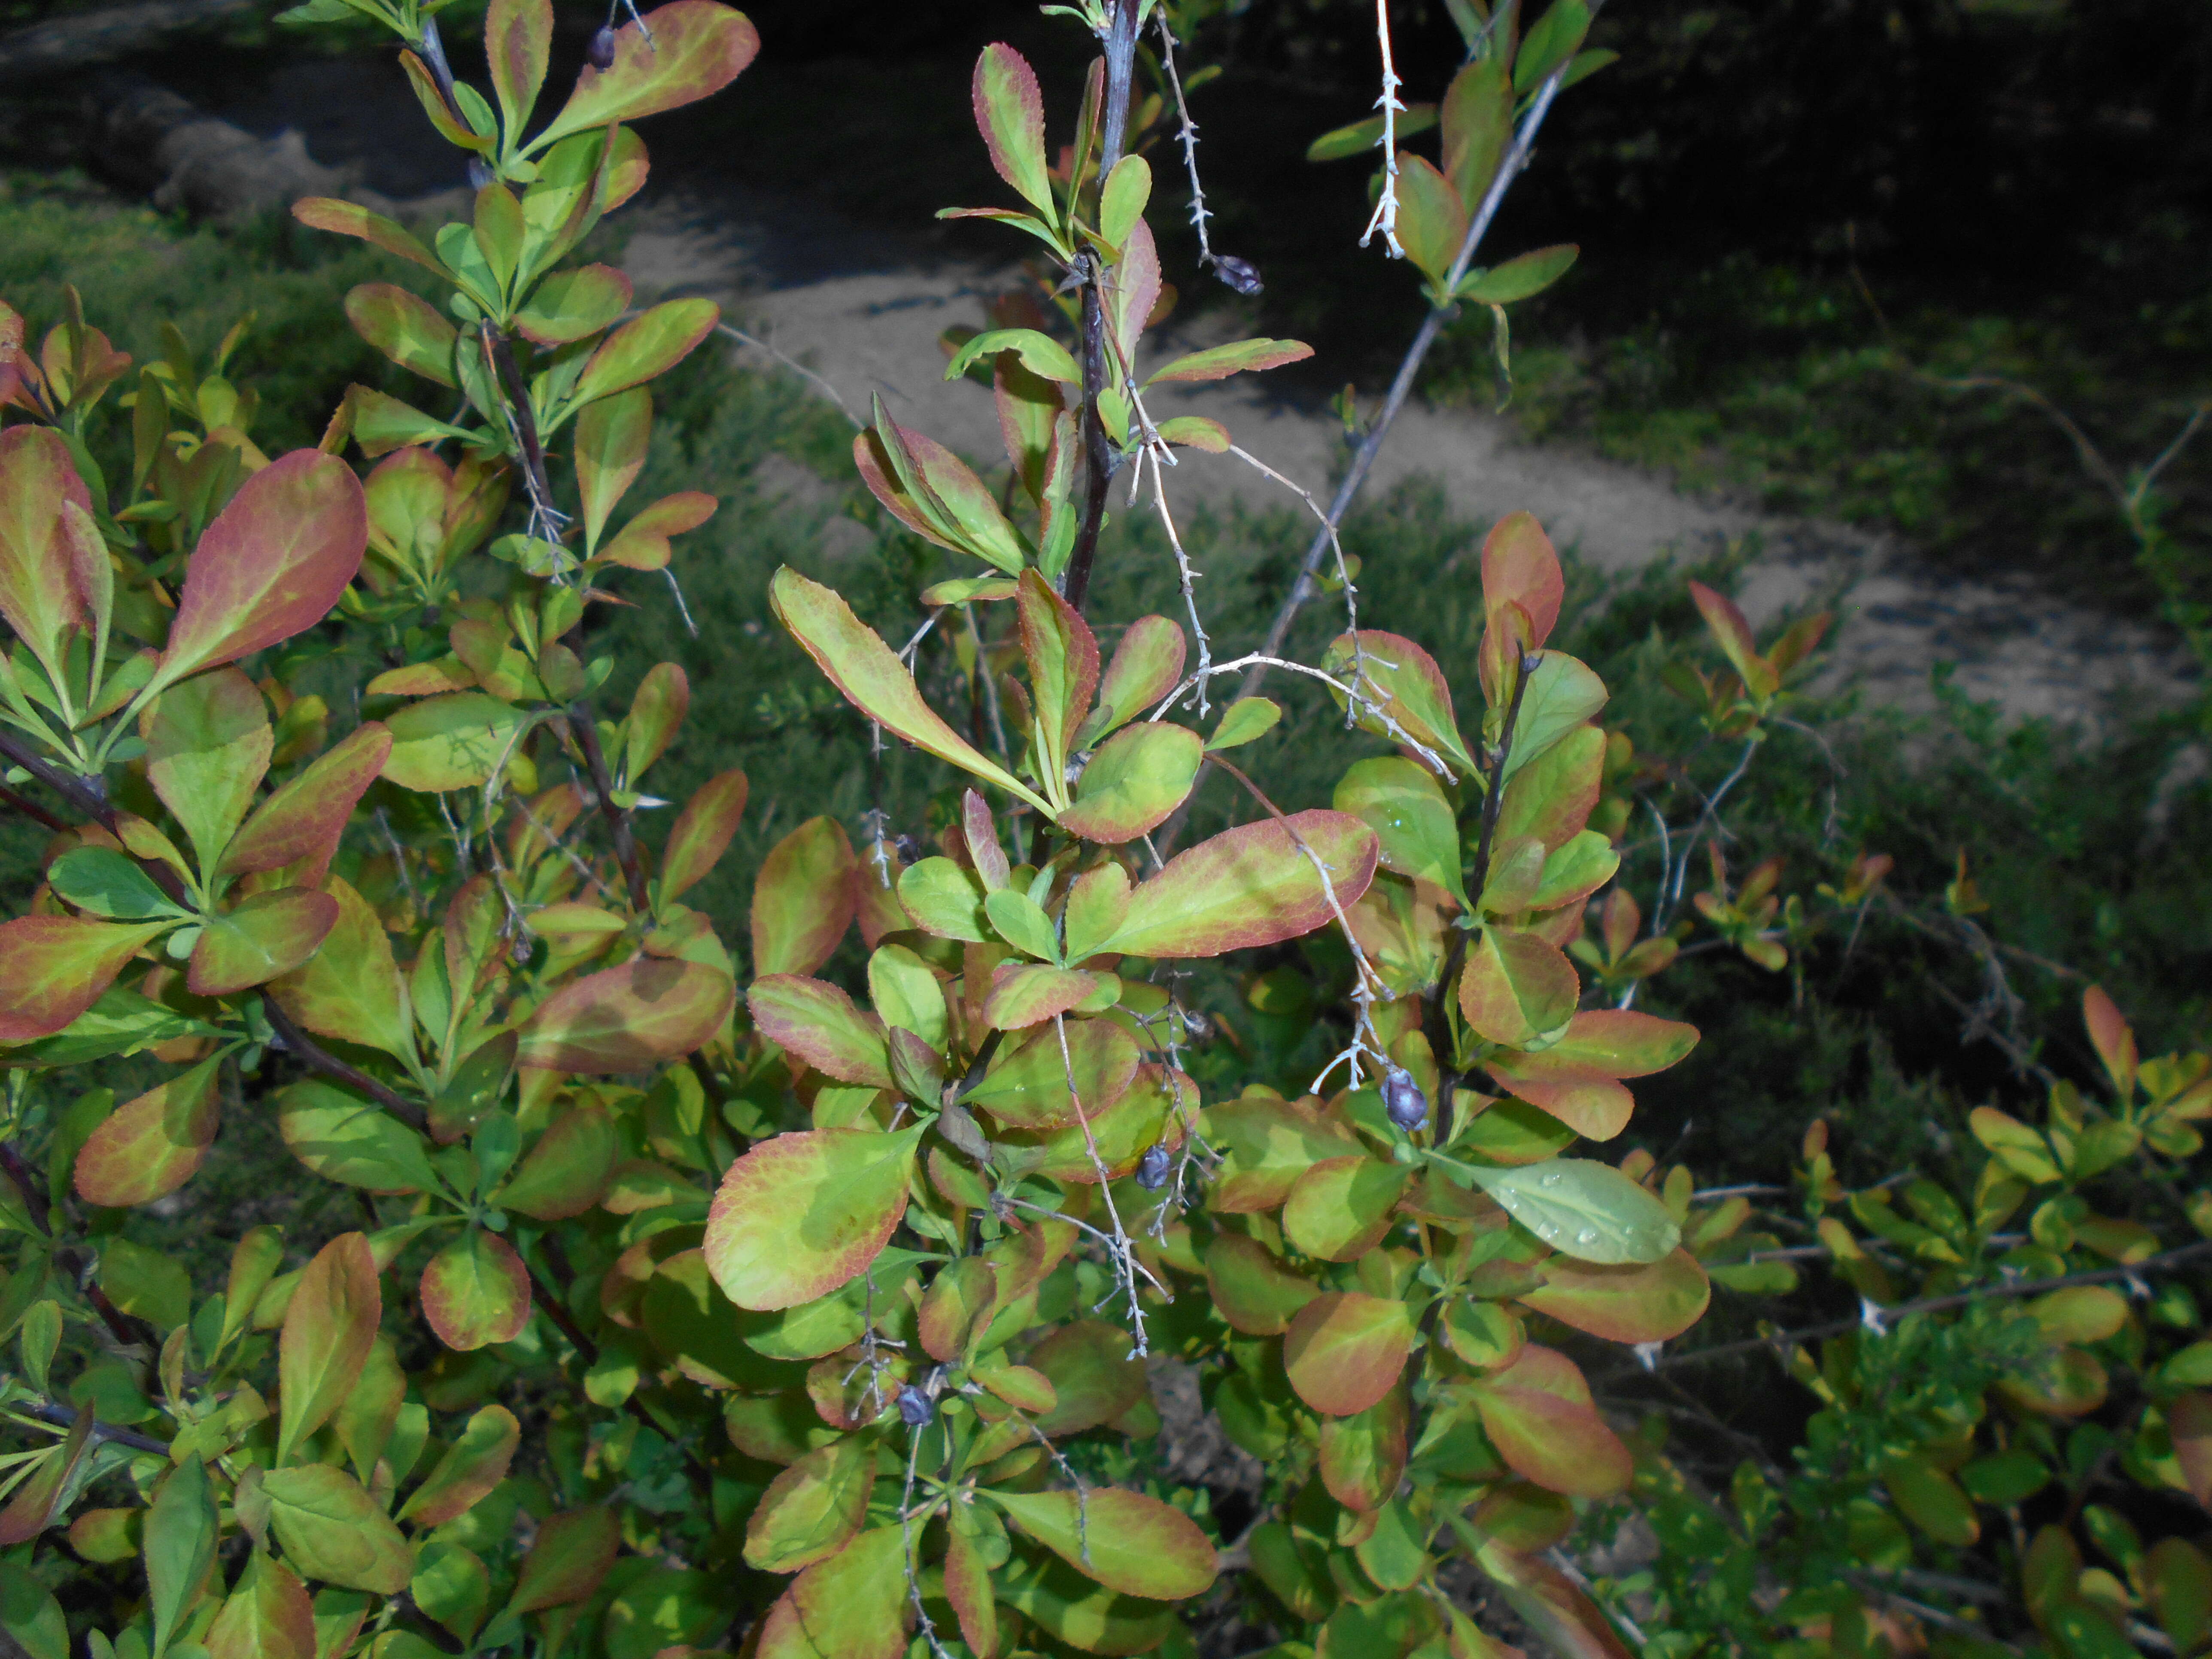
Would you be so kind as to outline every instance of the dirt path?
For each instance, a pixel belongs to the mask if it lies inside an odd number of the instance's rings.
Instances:
[[[1480,521],[1522,507],[1535,512],[1558,542],[1607,572],[1632,568],[1673,551],[1692,556],[1755,532],[1765,550],[1747,574],[1740,597],[1755,625],[1819,595],[1838,594],[1842,616],[1826,678],[1829,684],[1862,684],[1876,702],[1913,708],[1932,707],[1928,671],[1940,659],[1958,663],[1958,684],[2017,717],[2091,718],[2119,702],[2179,701],[2188,684],[2188,665],[2147,630],[2057,602],[2030,582],[1962,581],[1925,573],[1901,544],[1837,526],[1778,519],[1677,494],[1664,477],[1565,448],[1522,444],[1498,417],[1413,404],[1400,417],[1367,487],[1371,496],[1416,476],[1440,481],[1454,509]],[[895,417],[983,462],[1002,456],[991,399],[970,384],[944,381],[939,336],[947,326],[981,325],[987,300],[1010,283],[1006,274],[963,262],[887,260],[880,240],[794,216],[777,204],[718,201],[672,190],[640,204],[623,263],[644,297],[685,292],[718,298],[732,320],[816,373],[862,416],[877,393]],[[1210,386],[1161,389],[1154,416],[1202,411],[1227,424],[1239,446],[1319,495],[1344,450],[1342,428],[1332,412],[1277,395],[1261,375]],[[1170,501],[1296,505],[1282,488],[1236,459],[1189,453],[1170,480]],[[1159,349],[1187,349],[1222,337],[1179,335],[1171,324]]]
[[[1826,684],[1861,684],[1875,702],[1921,710],[1932,706],[1928,672],[1939,660],[1956,663],[1958,684],[2014,715],[2094,721],[2104,710],[2179,701],[2191,684],[2191,665],[2147,629],[2059,602],[2029,581],[1963,580],[1929,571],[1902,543],[1840,526],[1779,519],[1675,493],[1668,479],[1563,447],[1522,444],[1498,417],[1413,404],[1401,416],[1367,488],[1371,496],[1416,476],[1439,481],[1453,509],[1478,522],[1522,507],[1535,512],[1558,542],[1606,571],[1629,569],[1674,551],[1692,556],[1756,532],[1761,550],[1740,592],[1754,624],[1814,599],[1839,605]],[[971,385],[944,382],[938,336],[949,325],[981,324],[984,304],[1008,276],[798,204],[720,182],[688,184],[665,155],[663,168],[630,212],[623,263],[644,301],[684,292],[715,297],[732,319],[813,370],[862,415],[877,392],[895,416],[987,465],[1003,456],[990,398]],[[220,112],[251,131],[296,145],[381,192],[404,198],[454,185],[450,156],[423,135],[407,89],[384,64],[322,61],[289,67],[252,100]],[[1203,412],[1225,422],[1241,447],[1319,494],[1343,453],[1343,430],[1334,416],[1258,375],[1211,386],[1162,389],[1154,413]],[[1171,480],[1172,501],[1296,505],[1281,488],[1234,459],[1189,453]],[[1170,324],[1158,348],[1211,343]]]

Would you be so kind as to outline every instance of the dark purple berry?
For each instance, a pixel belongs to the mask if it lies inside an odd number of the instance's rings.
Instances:
[[[915,1387],[907,1386],[902,1388],[896,1398],[896,1404],[902,1419],[908,1426],[918,1427],[928,1425],[934,1417],[934,1406],[928,1395]]]
[[[471,156],[467,164],[467,177],[471,190],[481,191],[495,182],[496,175],[492,169],[481,157]]]
[[[1171,1159],[1168,1148],[1163,1144],[1156,1143],[1146,1149],[1140,1157],[1135,1173],[1135,1178],[1139,1186],[1149,1191],[1157,1191],[1165,1185],[1170,1175]]]
[[[1218,278],[1240,295],[1249,296],[1260,294],[1264,285],[1257,268],[1248,261],[1234,256],[1215,255],[1212,263],[1214,272]]]
[[[615,30],[610,26],[602,26],[593,35],[587,48],[587,59],[594,69],[604,71],[611,68],[616,58],[617,37]]]
[[[920,842],[911,835],[901,834],[892,839],[892,849],[903,865],[911,866],[920,861],[923,854],[923,850]]]
[[[1381,1091],[1389,1120],[1401,1129],[1410,1132],[1421,1127],[1428,1121],[1429,1100],[1411,1073],[1403,1068],[1393,1065],[1389,1070]]]

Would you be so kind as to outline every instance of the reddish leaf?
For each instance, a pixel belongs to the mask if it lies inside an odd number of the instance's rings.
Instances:
[[[756,975],[811,974],[829,960],[853,921],[857,908],[851,879],[856,863],[844,829],[832,817],[810,818],[782,839],[768,854],[757,878],[751,909],[752,967]]]
[[[297,969],[314,954],[337,921],[340,912],[337,899],[303,886],[252,894],[229,912],[204,916],[202,933],[191,957],[186,987],[195,996],[220,997],[267,981]]]
[[[518,141],[546,77],[554,24],[551,0],[492,0],[485,18],[485,47],[494,88],[500,106],[502,126],[511,144]]]
[[[1358,1292],[1330,1292],[1317,1297],[1294,1316],[1285,1337],[1284,1362],[1292,1387],[1307,1404],[1326,1415],[1345,1417],[1364,1411],[1382,1400],[1399,1378],[1409,1352],[1413,1328],[1403,1304]]]
[[[1353,1416],[1325,1419],[1321,1425],[1318,1468],[1328,1493],[1349,1509],[1364,1513],[1378,1510],[1395,1494],[1405,1470],[1408,1448],[1409,1405],[1406,1389],[1393,1388],[1378,1403]]]
[[[1182,627],[1165,617],[1152,615],[1136,619],[1124,632],[1097,685],[1096,708],[1078,738],[1079,747],[1091,748],[1114,730],[1152,708],[1180,684],[1187,654],[1187,641]]]
[[[1256,1096],[1214,1105],[1205,1115],[1205,1134],[1225,1157],[1217,1177],[1214,1207],[1228,1213],[1253,1213],[1272,1209],[1284,1201],[1299,1177],[1321,1160],[1362,1153],[1364,1149],[1352,1131],[1338,1120],[1321,1115],[1310,1104]]]
[[[651,391],[642,387],[596,401],[583,409],[577,419],[573,455],[585,520],[586,550],[594,551],[611,513],[640,472],[646,459],[653,420]]]
[[[505,1480],[520,1442],[520,1425],[507,1407],[495,1404],[479,1407],[398,1512],[399,1517],[425,1528],[441,1526],[462,1516]]]
[[[2191,1493],[2202,1508],[2212,1509],[2212,1394],[2193,1389],[2177,1397],[2167,1408],[2166,1422],[2173,1449]]]
[[[1486,616],[1492,618],[1508,601],[1519,604],[1530,622],[1530,647],[1540,649],[1556,624],[1564,595],[1564,575],[1550,540],[1534,514],[1522,510],[1500,520],[1486,537],[1480,556]]]
[[[1364,892],[1375,872],[1379,849],[1373,830],[1349,814],[1316,810],[1240,826],[1189,848],[1131,893],[1128,910],[1110,939],[1097,948],[1123,954],[1158,957],[1207,957],[1277,943],[1325,927],[1336,914],[1329,901],[1347,908]],[[1329,872],[1327,889],[1315,860]]]
[[[2100,987],[2093,985],[2083,994],[2083,1016],[2088,1034],[2115,1087],[2124,1100],[2133,1097],[2137,1065],[2136,1044],[2131,1029],[2107,994]]]
[[[74,1178],[76,1192],[88,1202],[107,1207],[131,1207],[162,1197],[181,1187],[203,1164],[220,1122],[219,1059],[210,1059],[118,1108],[100,1123],[76,1157]]]
[[[569,99],[553,122],[526,147],[533,154],[572,133],[629,122],[708,97],[736,78],[758,53],[758,34],[744,15],[711,0],[676,0],[627,25],[617,33],[614,60],[607,70],[585,66]]]
[[[1399,153],[1397,235],[1408,258],[1440,293],[1468,233],[1469,214],[1450,184],[1431,162],[1410,152]]]
[[[1302,342],[1267,338],[1254,338],[1224,343],[1176,358],[1149,376],[1146,385],[1161,382],[1200,382],[1218,380],[1241,372],[1258,372],[1312,357],[1313,349]]]
[[[1534,1484],[1572,1497],[1607,1497],[1626,1488],[1633,1471],[1629,1452],[1597,1413],[1583,1375],[1571,1360],[1553,1350],[1534,1343],[1525,1345],[1510,1364],[1470,1384],[1487,1436],[1509,1466]]]
[[[612,1511],[600,1505],[556,1514],[541,1523],[520,1569],[508,1609],[518,1613],[537,1612],[586,1600],[595,1593],[616,1560],[621,1544],[619,1526]]]
[[[1110,845],[1129,842],[1157,828],[1189,796],[1206,747],[1198,732],[1172,724],[1147,722],[1125,728],[1100,745],[1078,780],[1073,803],[1060,816],[1062,828],[1086,840]]]
[[[1530,1043],[1568,1024],[1573,1017],[1580,992],[1579,976],[1563,952],[1534,933],[1485,926],[1474,949],[1469,951],[1459,989],[1460,1008],[1472,1030],[1489,1042],[1517,1045]]]
[[[747,992],[746,1002],[760,1033],[822,1073],[838,1081],[887,1089],[893,1086],[883,1024],[876,1015],[858,1009],[846,992],[820,981],[795,975],[773,974],[757,979]]]
[[[517,1062],[522,1067],[604,1074],[643,1070],[693,1051],[719,1033],[736,1003],[736,987],[728,975],[715,969],[687,961],[641,957],[570,984],[541,1004],[520,1028]]]
[[[1099,678],[1099,656],[1094,635],[1080,616],[1032,569],[1023,572],[1017,597],[1020,640],[1030,675],[1030,694],[1042,749],[1050,762],[1057,766],[1073,754],[1073,742],[1089,708]]]
[[[192,553],[155,685],[167,685],[204,667],[240,659],[289,638],[320,621],[331,611],[359,567],[367,540],[366,506],[362,485],[344,463],[317,451],[297,451],[272,463],[250,477],[201,538]]]
[[[1411,640],[1386,631],[1368,629],[1340,636],[1331,643],[1322,666],[1340,680],[1351,684],[1356,671],[1361,702],[1358,718],[1364,729],[1401,741],[1407,737],[1435,751],[1465,774],[1475,771],[1475,764],[1456,727],[1449,686],[1431,656]],[[1370,706],[1379,706],[1380,714],[1369,712]],[[1345,699],[1334,691],[1341,708]]]
[[[1188,1516],[1158,1500],[1117,1488],[1092,1488],[1084,1494],[1065,1491],[1018,1493],[991,1489],[986,1495],[1026,1534],[1046,1546],[1088,1577],[1121,1593],[1159,1601],[1184,1600],[1209,1589],[1219,1572],[1214,1547]]]
[[[466,1352],[494,1342],[510,1342],[521,1334],[532,1310],[532,1289],[526,1268],[511,1245],[496,1235],[471,1225],[442,1247],[425,1267],[419,1285],[420,1306],[435,1334],[448,1348]]]
[[[306,198],[293,204],[293,217],[308,227],[356,237],[383,250],[418,264],[444,280],[450,280],[451,274],[428,249],[394,222],[350,202],[335,198]]]
[[[64,510],[68,502],[88,513],[91,497],[76,471],[61,433],[42,427],[19,424],[0,433],[0,614],[57,679],[63,676],[63,641],[70,629],[88,629],[94,614],[86,568]]]
[[[895,1523],[862,1533],[836,1553],[806,1568],[764,1616],[749,1648],[752,1659],[897,1659],[907,1651],[906,1627],[911,1614],[906,1574],[906,1528]]]
[[[713,331],[720,319],[719,306],[705,299],[689,298],[664,301],[611,333],[594,351],[577,381],[570,400],[581,404],[620,392],[653,379],[676,366]],[[678,0],[672,10],[697,5],[720,11],[708,0]]]
[[[1689,583],[1692,598],[1723,652],[1749,691],[1756,698],[1770,697],[1778,687],[1779,677],[1771,665],[1757,653],[1749,624],[1731,600],[1700,582]]]
[[[617,536],[599,550],[598,556],[606,562],[635,569],[656,570],[666,567],[672,556],[670,538],[697,527],[713,515],[720,505],[716,497],[701,491],[684,491],[659,499],[637,513]]]
[[[1711,1295],[1705,1271],[1687,1252],[1679,1248],[1657,1262],[1646,1264],[1596,1264],[1563,1255],[1552,1256],[1538,1266],[1545,1283],[1518,1297],[1522,1304],[1573,1328],[1613,1341],[1632,1343],[1663,1341],[1680,1334],[1702,1317]]]
[[[459,331],[441,310],[404,289],[389,283],[363,283],[348,292],[344,306],[348,319],[363,339],[402,367],[447,387],[455,387],[454,349]]]
[[[1096,975],[1037,963],[1002,963],[993,969],[991,985],[981,1011],[985,1024],[994,1030],[1024,1030],[1069,1012],[1097,994],[1101,981]]]
[[[748,795],[749,781],[742,769],[732,769],[711,778],[695,793],[678,816],[668,836],[660,873],[660,897],[665,905],[708,875],[726,851],[735,833]]]
[[[689,709],[691,697],[688,678],[677,664],[665,662],[655,665],[643,678],[633,696],[631,708],[625,721],[622,776],[634,788],[645,771],[667,750]]]
[[[48,1451],[14,1492],[4,1510],[0,1510],[0,1548],[11,1548],[37,1537],[55,1518],[65,1491],[92,1443],[97,1415],[88,1404],[78,1411],[76,1420],[63,1442]]]
[[[1322,1160],[1300,1176],[1285,1198],[1282,1220],[1285,1239],[1304,1254],[1325,1261],[1357,1261],[1380,1243],[1393,1224],[1398,1200],[1412,1172],[1407,1166],[1387,1164],[1363,1154]]]
[[[382,769],[392,744],[390,730],[380,722],[366,722],[265,799],[224,850],[219,872],[236,876],[301,865],[296,874],[301,884],[319,886],[344,828],[361,798]]]
[[[143,923],[118,923],[34,915],[0,923],[0,1042],[27,1042],[62,1030],[93,1006],[129,959],[143,945],[176,925],[175,920]]]

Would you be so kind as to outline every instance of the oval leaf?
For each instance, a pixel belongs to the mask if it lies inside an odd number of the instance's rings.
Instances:
[[[787,1133],[757,1145],[728,1168],[712,1205],[703,1249],[714,1279],[738,1307],[769,1311],[813,1301],[856,1278],[878,1254],[905,1213],[909,1175],[922,1129],[917,1127],[894,1134],[836,1128]]]

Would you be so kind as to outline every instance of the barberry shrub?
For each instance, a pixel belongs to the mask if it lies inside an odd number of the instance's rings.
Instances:
[[[303,221],[412,264],[437,301],[389,283],[352,292],[346,313],[397,363],[441,389],[447,416],[355,388],[315,449],[269,458],[226,368],[179,339],[139,371],[74,308],[31,350],[22,319],[0,307],[0,608],[5,801],[52,832],[28,913],[0,925],[2,1326],[18,1352],[0,1401],[23,1449],[6,1455],[0,1622],[36,1659],[381,1659],[511,1649],[605,1659],[737,1646],[763,1659],[1192,1652],[1200,1620],[1273,1630],[1285,1655],[1455,1658],[1502,1651],[1468,1615],[1473,1581],[1569,1655],[1615,1653],[1666,1571],[1609,1612],[1552,1547],[1630,1490],[1667,1491],[1656,1444],[1602,1415],[1571,1350],[1634,1344],[1648,1363],[1704,1312],[1711,1280],[1747,1294],[1794,1283],[1745,1205],[1701,1206],[1686,1172],[1574,1154],[1627,1127],[1629,1083],[1681,1060],[1689,1026],[1634,1010],[1688,925],[1670,922],[1701,836],[1715,882],[1694,907],[1747,962],[1778,972],[1820,927],[1864,915],[1880,855],[1861,856],[1817,917],[1768,862],[1731,889],[1715,815],[1735,772],[1662,871],[1650,930],[1621,873],[1633,797],[1649,782],[1604,685],[1552,641],[1566,592],[1551,543],[1525,514],[1497,524],[1480,550],[1484,629],[1455,689],[1427,651],[1355,621],[1316,662],[1215,659],[1195,608],[1116,621],[1109,655],[1085,611],[1109,483],[1148,479],[1171,543],[1166,471],[1197,454],[1247,459],[1218,421],[1152,418],[1159,386],[1260,372],[1310,354],[1250,338],[1149,366],[1168,283],[1147,219],[1154,179],[1140,140],[1180,93],[1165,17],[1158,58],[1140,56],[1139,0],[1079,12],[1104,46],[1075,103],[1072,144],[1047,145],[1046,101],[1030,66],[1004,45],[982,54],[973,82],[981,141],[1016,204],[946,210],[1005,224],[1042,252],[1048,307],[956,342],[947,378],[988,379],[1008,470],[998,484],[881,408],[855,438],[859,477],[896,522],[941,555],[903,649],[791,569],[769,599],[785,629],[859,714],[945,768],[861,824],[799,825],[757,876],[742,957],[684,900],[726,853],[747,805],[740,772],[708,780],[661,837],[641,832],[690,697],[684,672],[659,664],[599,714],[615,665],[590,630],[610,603],[680,603],[671,541],[714,512],[686,490],[616,518],[647,458],[654,383],[718,326],[713,305],[681,298],[639,310],[622,274],[566,263],[647,175],[635,123],[728,85],[757,39],[743,16],[693,0],[600,31],[573,92],[532,131],[549,69],[549,0],[494,0],[484,25],[489,96],[448,70],[433,6],[311,0],[301,21],[358,12],[391,28],[427,115],[470,156],[475,206],[428,239],[340,200],[302,202]],[[1469,300],[1503,310],[1565,269],[1571,249],[1470,262],[1559,89],[1602,62],[1570,0],[1525,31],[1468,7],[1470,60],[1445,92],[1440,168],[1389,141],[1376,223],[1425,277],[1433,319]],[[198,1284],[133,1224],[207,1160],[227,1111],[274,1118],[293,1179],[350,1188],[362,1223],[307,1249],[270,1225],[234,1241],[227,1278]],[[1218,1047],[1182,966],[1327,933],[1345,1045],[1317,1077],[1206,1091],[1186,1062]],[[1266,740],[1280,708],[1213,683],[1257,666],[1314,681],[1387,750],[1286,812],[1246,778],[1235,751]],[[1264,1470],[1260,1511],[1225,1537],[1205,1490],[1170,1486],[1121,1449],[1160,1429],[1152,1362],[1198,1364],[1222,1427]],[[1818,618],[1763,653],[1718,594],[1698,592],[1734,676],[1684,669],[1711,735],[1747,744],[1819,640]],[[1892,1496],[1959,1529],[1945,1460],[1888,1447]],[[2116,1237],[2068,1194],[2039,1211],[2036,1272]],[[2202,1068],[2164,1071],[2138,1139],[2181,1157]],[[1176,851],[1202,775],[1218,769],[1243,792],[1244,823]],[[2102,1581],[2030,1590],[2039,1620],[2088,1629],[2110,1600]],[[2065,1303],[2067,1341],[2118,1340],[2105,1299]],[[2060,1182],[2081,1174],[2079,1102],[2046,1144]],[[2197,1483],[2186,1408],[2149,1449]],[[619,591],[623,572],[667,573],[671,592]],[[1200,257],[1239,291],[1257,285],[1245,262]],[[1158,94],[1130,113],[1139,62],[1158,64]]]

